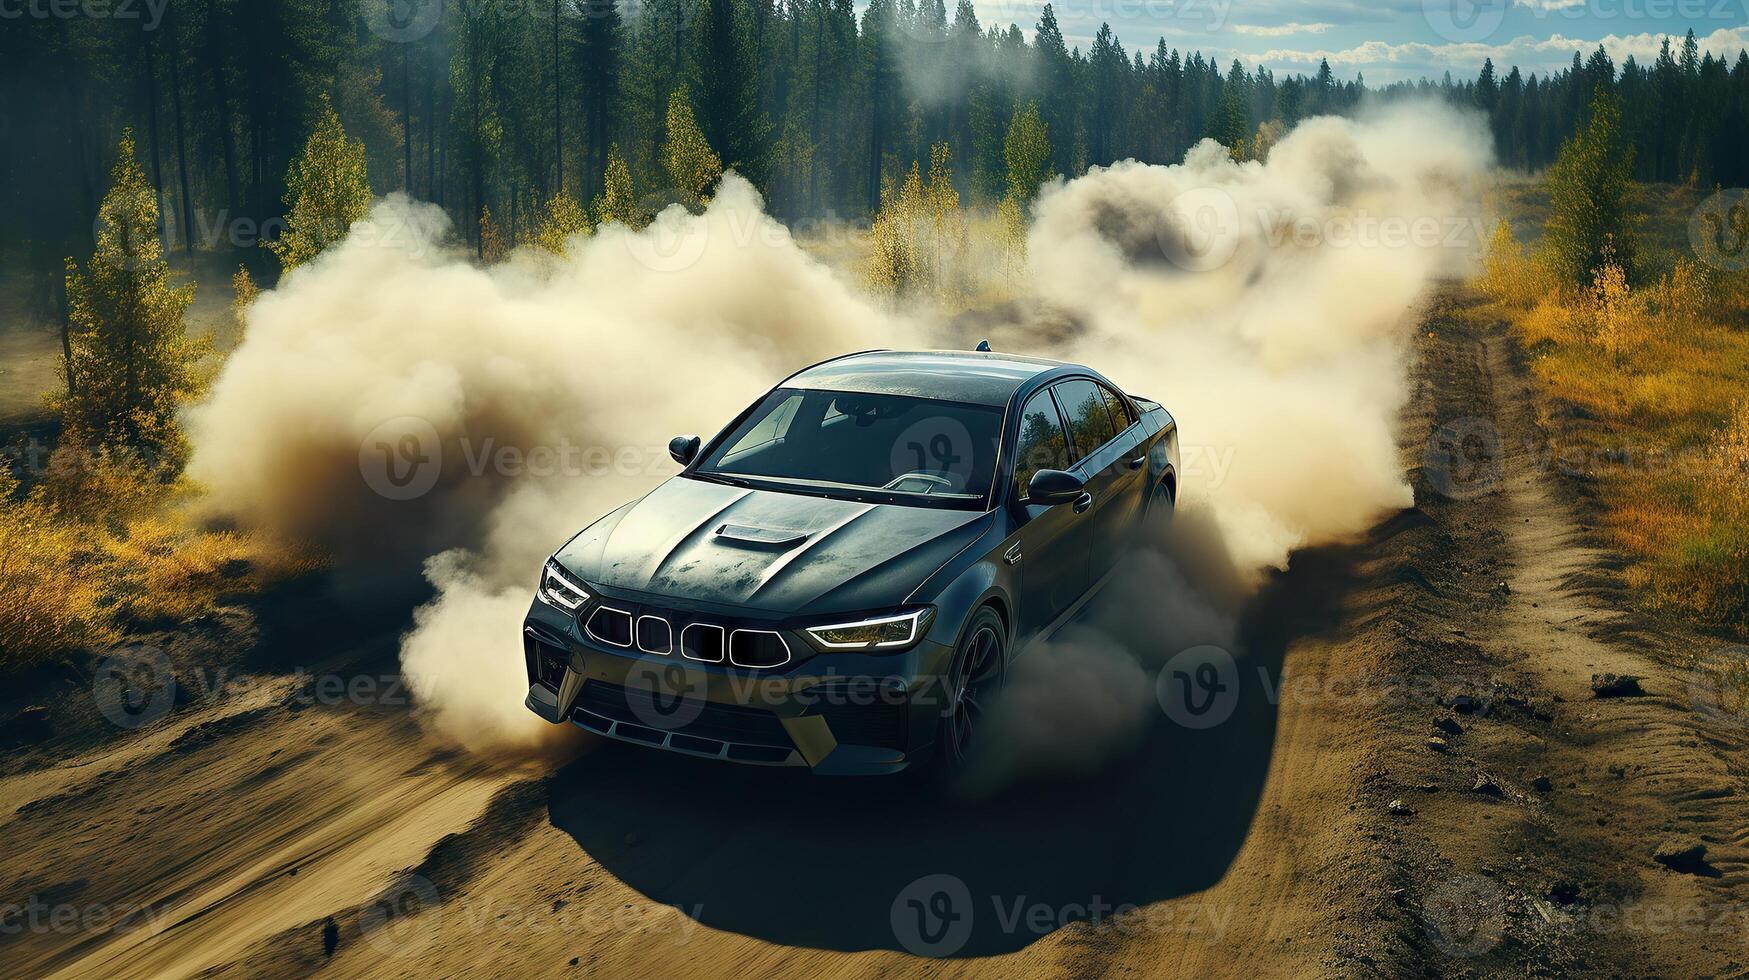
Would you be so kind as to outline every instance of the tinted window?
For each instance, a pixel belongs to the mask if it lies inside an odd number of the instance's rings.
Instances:
[[[832,496],[981,509],[991,486],[1002,419],[1002,408],[896,395],[779,389],[762,401],[693,472],[735,483],[787,485]]]
[[[1040,469],[1066,469],[1069,464],[1066,439],[1057,409],[1048,389],[1034,394],[1022,409],[1016,454],[1015,471],[1017,488],[1022,497],[1033,474]]]
[[[1100,391],[1105,400],[1115,428],[1120,432],[1126,428],[1136,420],[1130,412],[1127,404],[1120,395],[1101,384]]]
[[[1111,440],[1116,433],[1104,400],[1097,385],[1088,380],[1071,380],[1056,386],[1056,391],[1068,420],[1073,444],[1079,456],[1085,456]]]

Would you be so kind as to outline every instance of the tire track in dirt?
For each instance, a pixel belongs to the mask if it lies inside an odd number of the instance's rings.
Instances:
[[[0,859],[0,878],[21,905],[35,895],[46,907],[32,918],[25,909],[0,940],[7,965],[22,975],[186,976],[231,960],[263,938],[347,900],[364,901],[399,867],[414,863],[434,841],[477,814],[508,776],[468,759],[451,759],[428,743],[404,709],[314,706],[283,700],[271,707],[202,711],[214,717],[151,753],[134,753],[125,766],[106,767],[104,777],[27,805],[5,827],[8,845]]]
[[[1416,670],[1456,669],[1473,687],[1450,692],[1421,734],[1444,745],[1422,742],[1396,754],[1401,784],[1422,782],[1440,791],[1409,802],[1417,810],[1391,860],[1411,873],[1409,891],[1425,925],[1413,948],[1416,964],[1489,972],[1551,969],[1598,974],[1702,975],[1742,970],[1742,829],[1749,814],[1743,779],[1742,720],[1691,709],[1692,653],[1718,644],[1631,610],[1617,573],[1623,565],[1580,517],[1572,488],[1550,464],[1527,369],[1506,325],[1468,313],[1476,298],[1452,289],[1439,295],[1427,320],[1416,421],[1431,434],[1416,483],[1418,506],[1437,520],[1439,537],[1421,543],[1412,559],[1429,593],[1404,614],[1404,656]],[[1686,832],[1706,841],[1709,865],[1698,874],[1678,873],[1652,861],[1661,841]],[[1605,673],[1638,675],[1645,696],[1594,698],[1591,677]]]
[[[437,749],[403,709],[242,704],[81,760],[80,768],[11,778],[40,803],[9,819],[0,882],[65,903],[153,909],[151,928],[0,936],[0,951],[17,973],[300,975],[321,967],[349,977],[479,973],[855,977],[896,975],[1377,976],[1546,972],[1693,975],[1743,970],[1742,883],[1749,869],[1749,805],[1739,716],[1695,710],[1693,657],[1712,642],[1627,610],[1616,557],[1588,529],[1573,486],[1547,467],[1526,374],[1504,325],[1475,322],[1459,289],[1432,298],[1400,439],[1417,503],[1351,544],[1299,552],[1246,619],[1234,718],[1203,734],[1160,722],[1139,754],[1095,778],[1019,788],[988,806],[927,813],[885,790],[717,767],[606,745],[551,776],[487,766]],[[1138,903],[1142,922],[1069,916],[1032,933],[978,936],[952,960],[930,963],[906,951],[888,917],[905,882],[941,870],[965,880],[988,928],[992,900]],[[1707,871],[1678,874],[1650,860],[1661,839],[1686,832],[1707,843]],[[1640,675],[1646,696],[1593,700],[1589,677],[1602,671]],[[1453,484],[1452,449],[1467,468]]]

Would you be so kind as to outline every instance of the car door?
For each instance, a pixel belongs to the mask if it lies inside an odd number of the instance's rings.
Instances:
[[[1133,511],[1134,487],[1140,472],[1130,467],[1129,453],[1134,447],[1133,435],[1119,435],[1101,386],[1089,379],[1071,379],[1054,386],[1069,428],[1071,448],[1076,461],[1072,472],[1084,479],[1090,499],[1076,505],[1083,509],[1085,519],[1077,531],[1086,539],[1089,556],[1088,582],[1090,586],[1104,576],[1116,563]]]
[[[1113,499],[1105,513],[1100,530],[1107,536],[1109,547],[1106,557],[1114,563],[1140,521],[1150,493],[1147,466],[1148,436],[1133,407],[1120,393],[1100,382],[1098,386],[1105,401],[1117,433],[1118,460]]]
[[[1022,524],[1005,549],[1004,560],[1017,566],[1020,602],[1020,634],[1030,635],[1050,624],[1088,589],[1088,536],[1078,532],[1084,515],[1068,503],[1049,506],[1030,503],[1025,496],[1027,483],[1038,469],[1067,469],[1071,466],[1069,445],[1062,414],[1049,388],[1034,393],[1023,405],[1019,419],[1013,482],[1009,489],[1010,504]]]

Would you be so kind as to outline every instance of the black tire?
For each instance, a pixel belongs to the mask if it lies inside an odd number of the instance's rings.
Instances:
[[[992,701],[1006,679],[1007,637],[1001,618],[992,608],[985,606],[975,611],[964,630],[947,676],[943,680],[944,703],[937,724],[935,752],[931,767],[936,780],[945,787],[951,787],[965,771],[970,761],[975,758],[976,738],[988,716]]]
[[[1171,488],[1167,482],[1163,481],[1156,485],[1150,494],[1143,516],[1143,526],[1147,535],[1157,543],[1165,538],[1175,513],[1175,498]]]

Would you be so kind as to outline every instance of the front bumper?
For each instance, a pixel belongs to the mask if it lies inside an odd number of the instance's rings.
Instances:
[[[943,696],[941,680],[951,659],[953,639],[935,635],[944,625],[938,622],[919,644],[898,654],[812,652],[775,668],[754,669],[690,660],[677,651],[659,655],[601,643],[580,625],[580,618],[535,599],[525,619],[522,636],[529,689],[524,705],[551,723],[569,722],[604,737],[679,753],[755,765],[806,767],[819,774],[868,775],[900,772],[926,758],[931,751]],[[793,633],[792,647],[806,646]]]

